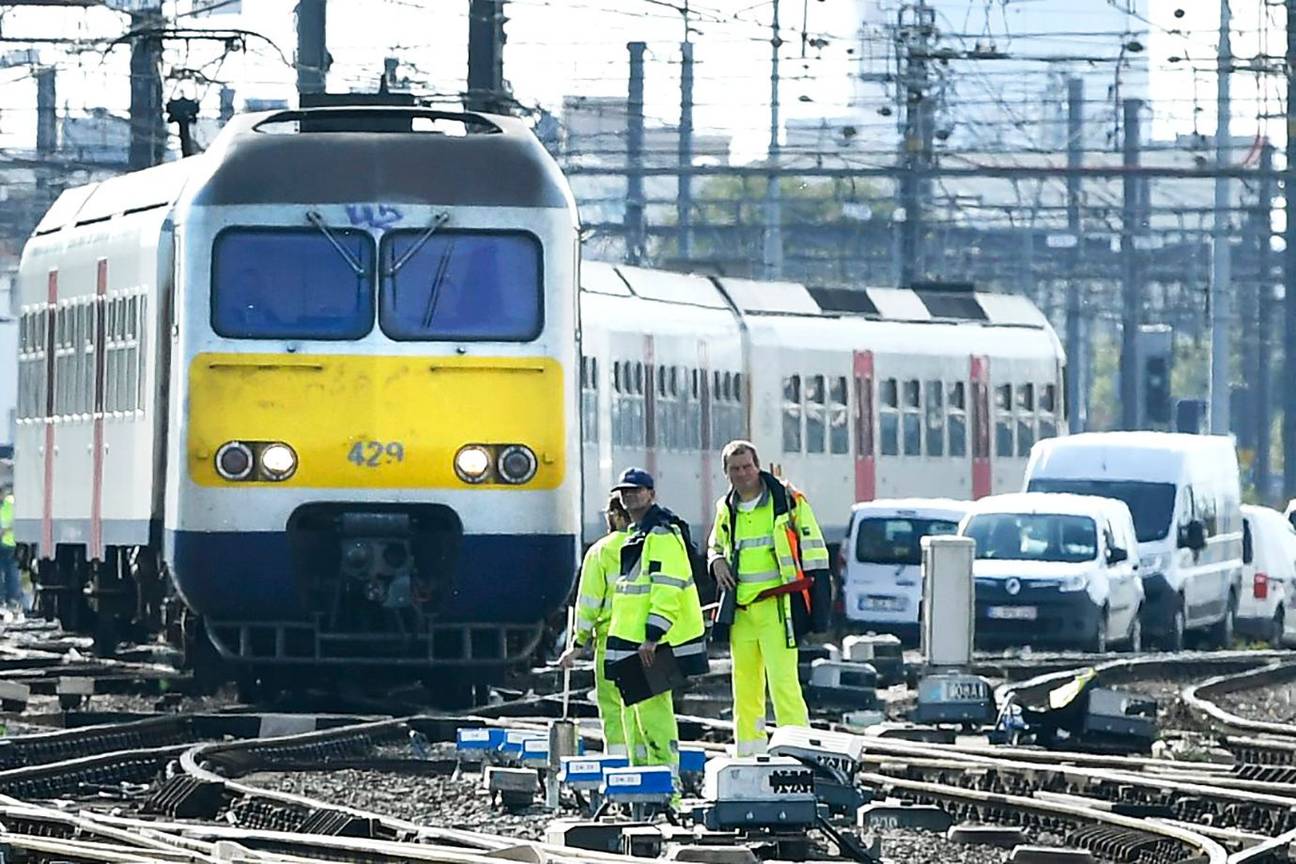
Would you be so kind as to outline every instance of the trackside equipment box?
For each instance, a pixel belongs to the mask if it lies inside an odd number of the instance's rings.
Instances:
[[[929,667],[965,667],[970,663],[972,655],[975,607],[975,596],[972,566],[975,553],[975,542],[970,538],[955,536],[926,536],[921,539],[923,583],[923,618],[921,640],[923,653]]]

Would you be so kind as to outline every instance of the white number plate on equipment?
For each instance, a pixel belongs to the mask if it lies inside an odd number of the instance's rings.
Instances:
[[[1037,607],[1031,606],[990,606],[987,611],[988,617],[993,619],[1010,620],[1037,620]]]
[[[902,598],[890,597],[878,597],[862,596],[858,598],[858,608],[862,611],[903,611],[903,602]]]
[[[988,699],[989,695],[985,682],[965,680],[964,681],[942,682],[942,701],[952,702],[969,701],[979,701]]]

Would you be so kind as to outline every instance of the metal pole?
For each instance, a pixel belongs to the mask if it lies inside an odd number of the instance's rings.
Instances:
[[[1283,254],[1284,304],[1283,367],[1296,358],[1296,219],[1288,218],[1285,229],[1285,249]],[[1296,374],[1285,374],[1283,401],[1283,483],[1284,497],[1296,497]],[[1286,0],[1287,23],[1286,68],[1287,76],[1287,115],[1289,128],[1296,126],[1296,83],[1296,0]],[[1292,177],[1296,164],[1296,135],[1287,134],[1285,148],[1286,154],[1284,193],[1286,214],[1296,213],[1296,177]]]
[[[1274,182],[1271,176],[1262,176],[1260,183],[1258,217],[1259,231],[1257,257],[1258,278],[1256,287],[1257,303],[1256,327],[1257,357],[1254,396],[1256,423],[1256,442],[1255,483],[1262,503],[1270,500],[1269,491],[1271,470],[1270,457],[1272,418],[1271,375],[1272,363],[1272,331],[1271,318],[1273,314],[1274,296],[1271,274],[1272,204],[1274,196]],[[1262,150],[1260,166],[1262,171],[1271,172],[1273,165],[1273,146],[1265,142]]]
[[[900,228],[900,284],[904,286],[925,277],[923,238],[923,187],[928,181],[924,172],[928,167],[932,133],[927,91],[927,60],[930,50],[928,42],[934,19],[924,0],[918,0],[912,10],[915,20],[908,28],[904,23],[902,10],[899,30],[902,34],[909,30],[910,38],[903,39],[906,49],[903,84],[905,118],[900,189],[904,220]]]
[[[625,255],[627,263],[637,266],[643,258],[645,238],[643,176],[644,98],[644,60],[646,42],[631,42],[627,45],[630,55],[629,87],[627,105],[627,196],[625,214]]]
[[[685,40],[681,46],[682,55],[681,78],[681,111],[678,141],[678,154],[680,173],[678,180],[678,225],[679,231],[678,256],[685,261],[691,261],[694,255],[694,242],[692,220],[691,168],[693,160],[693,79],[694,47],[688,37],[688,20],[685,16]]]
[[[1210,287],[1211,325],[1210,400],[1211,406],[1210,429],[1213,434],[1228,434],[1230,421],[1230,327],[1232,312],[1231,266],[1229,240],[1230,180],[1220,175],[1215,182],[1215,212],[1212,236],[1212,277]],[[1229,0],[1220,0],[1219,39],[1217,77],[1216,163],[1219,168],[1226,168],[1229,162],[1230,106],[1229,84],[1232,59],[1231,53]]]
[[[299,0],[297,8],[297,87],[299,98],[304,95],[324,93],[326,89],[326,76],[330,61],[326,46],[326,0]]]
[[[505,99],[503,73],[504,17],[503,0],[471,0],[469,11],[469,42],[467,107],[471,110],[491,112],[503,112]]]
[[[131,29],[140,35],[132,36],[130,65],[131,79],[129,166],[133,171],[160,164],[163,160],[167,136],[163,112],[161,66],[161,39],[157,32],[163,26],[164,20],[158,12],[131,13]]]
[[[779,183],[779,161],[780,155],[779,132],[780,125],[779,106],[779,57],[781,45],[779,14],[779,0],[773,0],[773,13],[771,31],[771,64],[770,137],[768,148],[768,168],[765,207],[765,225],[763,249],[764,278],[770,280],[782,279],[783,267],[783,253],[781,231],[781,201]]]
[[[1083,152],[1083,78],[1068,78],[1067,163],[1069,171],[1066,182],[1068,232],[1076,241],[1066,258],[1070,272],[1066,290],[1066,343],[1068,370],[1064,396],[1069,414],[1069,431],[1074,434],[1084,431],[1087,411],[1087,383],[1085,374],[1088,352],[1082,336],[1082,312],[1079,280],[1074,275],[1079,265],[1081,233],[1080,204],[1080,176],[1074,171],[1080,166]]]
[[[1138,209],[1139,190],[1137,177],[1132,173],[1126,173],[1123,183],[1121,246],[1122,284],[1122,331],[1120,365],[1121,428],[1129,430],[1137,428],[1138,414],[1137,394],[1138,390],[1136,352],[1138,328],[1141,322],[1142,295],[1134,235],[1139,230]],[[1128,168],[1136,167],[1139,161],[1140,115],[1143,104],[1142,100],[1126,99],[1123,104],[1124,125],[1123,164]]]
[[[35,74],[37,85],[37,114],[36,151],[42,157],[48,157],[54,152],[57,146],[56,81],[56,69],[52,67],[41,67]]]

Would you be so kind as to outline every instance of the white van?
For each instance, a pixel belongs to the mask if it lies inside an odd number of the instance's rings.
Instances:
[[[1138,552],[1132,518],[1126,505],[1118,500],[1067,494],[1019,493],[981,498],[961,523],[959,533],[977,542],[973,570],[976,597],[975,638],[979,645],[1047,645],[1105,652],[1110,643],[1123,642],[1136,651],[1142,648],[1141,608],[1144,592],[1138,574]]]
[[[842,575],[843,612],[846,624],[853,628],[893,633],[906,639],[917,639],[922,593],[921,552],[920,540],[923,536],[955,533],[959,522],[971,506],[970,502],[947,499],[910,498],[878,500],[855,504],[852,508],[846,539],[840,551],[839,571]]]
[[[1206,631],[1217,645],[1231,644],[1241,588],[1242,560],[1242,527],[1239,474],[1233,441],[1227,437],[1155,432],[1108,432],[1082,434],[1037,442],[1026,469],[1026,490],[1044,492],[1065,492],[1104,496],[1124,500],[1132,513],[1140,551],[1140,571],[1144,586],[1143,629],[1170,650],[1182,649],[1186,630]]]
[[[1239,632],[1264,639],[1277,649],[1291,639],[1296,628],[1296,615],[1289,614],[1289,606],[1293,598],[1296,579],[1296,533],[1288,519],[1274,509],[1243,504],[1244,533],[1243,546],[1243,576],[1239,603],[1237,627]]]

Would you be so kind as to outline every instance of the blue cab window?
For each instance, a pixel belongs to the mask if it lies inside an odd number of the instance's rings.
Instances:
[[[399,340],[492,341],[529,341],[539,336],[543,326],[543,288],[541,247],[534,235],[518,232],[463,231],[443,229],[429,236],[419,230],[390,232],[384,237],[382,248],[383,279],[379,309],[380,326],[389,337]]]
[[[373,327],[373,242],[367,233],[330,228],[331,238],[317,229],[229,228],[218,235],[213,251],[211,304],[213,329],[220,335],[233,338],[350,340],[365,336]]]

